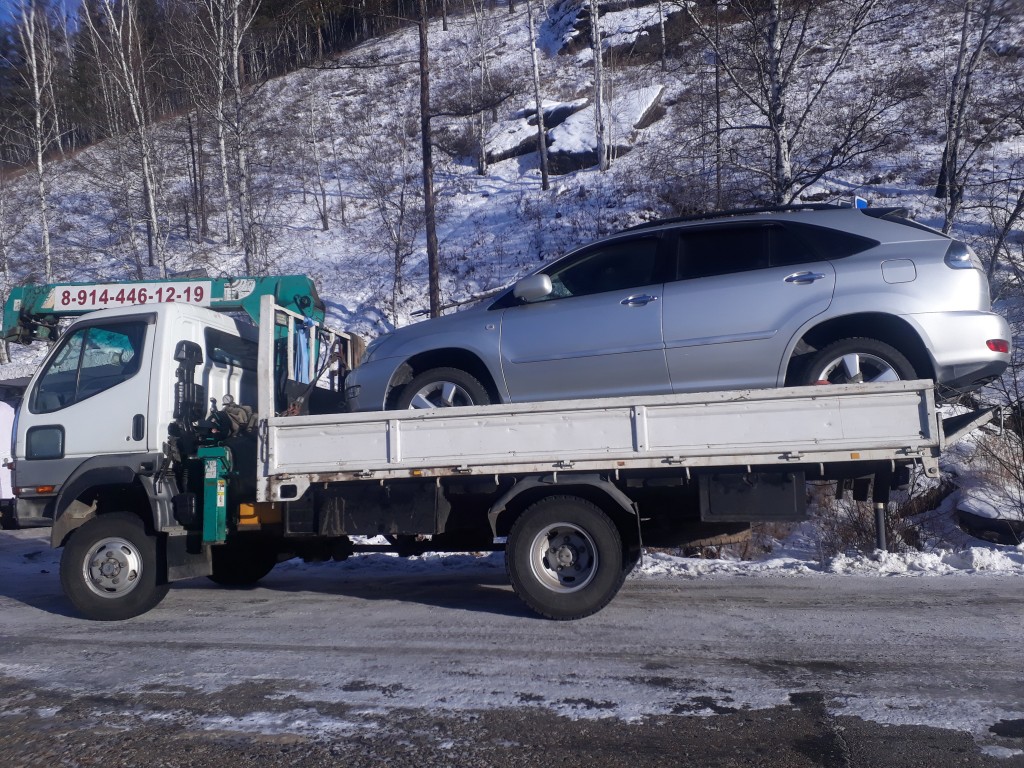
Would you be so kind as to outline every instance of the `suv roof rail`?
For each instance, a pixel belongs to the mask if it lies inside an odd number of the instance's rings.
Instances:
[[[810,203],[772,206],[730,209],[686,216],[655,220],[632,226],[622,231],[631,231],[659,226],[681,223],[764,213],[775,213],[801,211],[839,210],[843,209],[858,210],[867,215],[877,218],[910,218],[908,209],[900,207],[870,208],[854,208],[851,204],[833,203]]]
[[[860,209],[862,213],[877,218],[884,219],[899,218],[910,219],[910,210],[905,207],[880,207],[878,208],[866,208]]]

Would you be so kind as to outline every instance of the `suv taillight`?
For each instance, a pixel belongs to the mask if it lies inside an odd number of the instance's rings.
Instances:
[[[952,240],[944,259],[947,266],[956,269],[975,269],[982,270],[983,266],[979,258],[971,248],[961,241]]]
[[[1009,353],[1009,343],[1007,340],[999,339],[992,339],[985,342],[990,350],[999,353]]]

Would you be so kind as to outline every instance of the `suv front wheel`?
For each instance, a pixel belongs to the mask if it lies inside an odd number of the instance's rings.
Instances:
[[[490,404],[490,399],[485,388],[475,377],[459,369],[447,367],[441,367],[428,370],[412,379],[403,389],[396,402],[395,408],[402,409],[437,408],[442,407],[459,407]]]
[[[907,380],[918,378],[913,366],[903,354],[891,345],[867,337],[856,337],[838,340],[826,346],[814,354],[806,366],[800,384],[845,384]]]

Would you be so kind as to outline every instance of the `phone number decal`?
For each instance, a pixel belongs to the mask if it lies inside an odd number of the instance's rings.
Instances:
[[[51,295],[54,310],[87,310],[126,306],[165,303],[182,303],[201,306],[209,306],[211,302],[211,283],[202,281],[181,282],[139,283],[128,286],[123,284],[57,285]]]

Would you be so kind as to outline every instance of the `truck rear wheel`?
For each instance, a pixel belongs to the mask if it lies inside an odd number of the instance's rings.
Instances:
[[[86,618],[105,621],[127,619],[141,614],[156,606],[170,589],[158,564],[156,537],[147,533],[142,521],[134,514],[118,512],[101,515],[89,520],[73,532],[63,551],[60,564],[60,580],[65,593],[79,612]]]
[[[593,503],[575,496],[552,496],[537,502],[526,509],[511,528],[506,547],[506,566],[510,580],[517,594],[531,609],[548,618],[559,620],[576,619],[591,615],[602,609],[618,592],[626,575],[621,536],[613,521]]]

